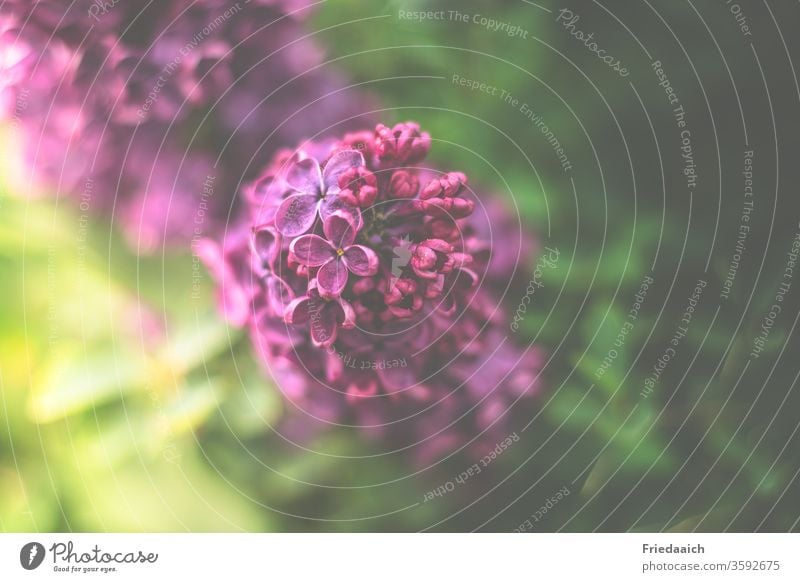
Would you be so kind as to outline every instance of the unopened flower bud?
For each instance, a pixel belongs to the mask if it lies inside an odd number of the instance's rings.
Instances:
[[[338,184],[341,189],[338,196],[351,206],[357,206],[361,208],[367,208],[373,205],[377,197],[378,192],[377,187],[377,181],[375,175],[362,166],[347,169],[339,175]]]
[[[419,188],[419,181],[416,175],[404,170],[397,170],[392,175],[390,182],[390,193],[393,198],[412,198],[416,195]]]
[[[360,131],[346,134],[342,140],[343,147],[354,149],[361,152],[367,159],[371,158],[374,153],[374,136],[373,132],[367,131]]]
[[[430,148],[430,137],[428,133],[421,132],[418,124],[411,122],[397,124],[391,128],[381,124],[376,127],[376,152],[379,158],[383,162],[397,165],[402,164],[414,164],[425,158]]]
[[[447,197],[449,198],[458,195],[467,182],[466,176],[460,172],[450,172],[441,177],[432,180],[425,186],[420,194],[421,200],[426,200],[436,197]]]

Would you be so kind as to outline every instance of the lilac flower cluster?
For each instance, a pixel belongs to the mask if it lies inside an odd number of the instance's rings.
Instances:
[[[415,447],[423,463],[466,446],[477,452],[504,436],[514,403],[536,393],[542,353],[514,345],[504,332],[507,323],[496,292],[513,278],[515,267],[509,256],[521,263],[529,259],[533,247],[519,229],[507,228],[509,213],[495,202],[487,206],[468,186],[466,174],[421,166],[431,146],[431,137],[412,122],[344,135],[342,139],[304,143],[296,152],[283,152],[242,192],[247,203],[244,218],[230,226],[222,241],[203,240],[198,249],[218,283],[221,308],[231,323],[248,328],[262,363],[307,426],[341,422],[392,438],[398,448]],[[504,231],[492,233],[494,222]]]
[[[85,196],[91,182],[91,200],[81,200],[96,210],[115,214],[135,249],[146,253],[171,243],[184,243],[200,233],[210,233],[226,219],[232,199],[221,194],[234,191],[275,153],[278,144],[296,142],[300,136],[317,134],[337,122],[361,113],[366,101],[343,90],[342,79],[321,66],[322,55],[300,24],[311,0],[253,0],[233,3],[226,0],[160,0],[156,2],[122,2],[27,0],[6,0],[0,12],[0,116],[17,122],[26,169],[25,178],[34,188],[72,197]]]

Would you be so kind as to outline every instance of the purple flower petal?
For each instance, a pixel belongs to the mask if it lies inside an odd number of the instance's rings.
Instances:
[[[300,264],[310,267],[317,267],[322,265],[331,259],[336,257],[336,251],[328,241],[317,235],[313,234],[307,234],[294,239],[290,245],[290,251],[295,257]]]
[[[310,329],[313,342],[319,346],[328,347],[335,341],[337,334],[337,329],[338,325],[337,318],[337,311],[335,303],[326,303],[325,305],[319,306],[317,310],[312,310]]]
[[[251,216],[253,224],[271,225],[275,225],[275,217],[279,206],[276,204],[272,205],[252,206],[251,209]]]
[[[376,253],[371,249],[367,247],[359,245],[351,245],[346,249],[342,258],[350,272],[358,276],[366,277],[374,275],[377,273],[379,265],[379,259]]]
[[[323,221],[336,212],[343,212],[352,216],[355,223],[356,231],[360,230],[363,223],[361,213],[359,208],[350,206],[342,199],[335,195],[328,195],[320,201],[319,212],[320,216]]]
[[[209,239],[200,239],[195,246],[194,249],[198,257],[205,265],[217,282],[221,282],[225,272],[225,261],[221,246],[215,242]]]
[[[328,347],[337,339],[339,328],[349,329],[354,327],[356,316],[352,306],[346,301],[338,298],[321,305],[315,312],[313,305],[311,309],[311,322],[310,326],[312,341],[319,346]]]
[[[249,320],[251,316],[250,305],[251,307],[250,297],[243,287],[234,282],[233,277],[229,277],[221,286],[218,292],[218,302],[225,318],[235,327],[243,327]]]
[[[322,177],[324,192],[331,194],[339,193],[340,188],[338,182],[339,175],[348,169],[364,165],[364,159],[361,153],[355,150],[343,150],[333,155],[327,163],[324,169]]]
[[[323,230],[328,240],[334,249],[344,249],[352,245],[357,231],[355,221],[353,216],[346,212],[340,210],[335,212],[326,218],[323,223]]]
[[[461,268],[454,271],[455,277],[454,275],[453,287],[458,289],[467,290],[477,286],[480,281],[480,277],[474,270],[467,268]]]
[[[307,232],[313,225],[316,218],[319,199],[315,196],[302,194],[298,194],[289,197],[284,200],[279,207],[275,217],[275,223],[279,232],[285,236],[294,237]]]
[[[347,329],[351,329],[355,326],[356,320],[356,315],[350,303],[340,298],[336,298],[332,303],[335,303],[338,308],[337,321],[342,328]]]
[[[311,317],[311,299],[307,296],[296,298],[287,305],[283,315],[284,321],[289,324],[302,325],[308,322]]]
[[[319,196],[324,192],[322,182],[322,177],[318,162],[312,158],[307,158],[293,163],[287,168],[285,180],[290,187],[298,192],[315,196]]]
[[[259,179],[243,190],[244,198],[251,204],[257,207],[268,206],[276,204],[288,193],[292,191],[286,185],[284,181],[273,175],[269,175]]]
[[[279,233],[272,227],[255,227],[251,240],[252,250],[258,258],[264,265],[273,266],[280,250],[281,242]]]
[[[335,258],[322,265],[317,274],[317,279],[318,289],[321,296],[327,298],[331,298],[338,297],[342,292],[347,282],[348,276],[348,271],[343,262],[339,258]]]
[[[441,299],[436,306],[436,310],[444,317],[451,317],[455,314],[457,306],[456,300],[453,294],[445,294]]]
[[[201,260],[205,263],[218,285],[217,296],[219,307],[226,319],[235,327],[243,327],[250,318],[250,301],[251,297],[243,286],[239,282],[236,271],[226,256],[221,246],[207,239],[202,239],[197,244],[196,251]]]
[[[266,291],[267,306],[275,316],[281,316],[286,308],[290,301],[294,299],[294,294],[291,289],[284,280],[274,275],[269,275],[264,280]]]

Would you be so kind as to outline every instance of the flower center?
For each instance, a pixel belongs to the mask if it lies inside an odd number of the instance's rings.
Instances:
[[[344,251],[342,248],[338,248],[336,251],[337,256],[340,257],[344,255]]]

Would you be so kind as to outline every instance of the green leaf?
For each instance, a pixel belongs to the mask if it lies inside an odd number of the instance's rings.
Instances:
[[[130,351],[108,352],[92,352],[84,353],[77,349],[62,349],[53,354],[41,375],[40,380],[35,382],[28,404],[28,410],[34,420],[40,423],[50,422],[100,405],[146,384],[152,368],[142,355]]]

